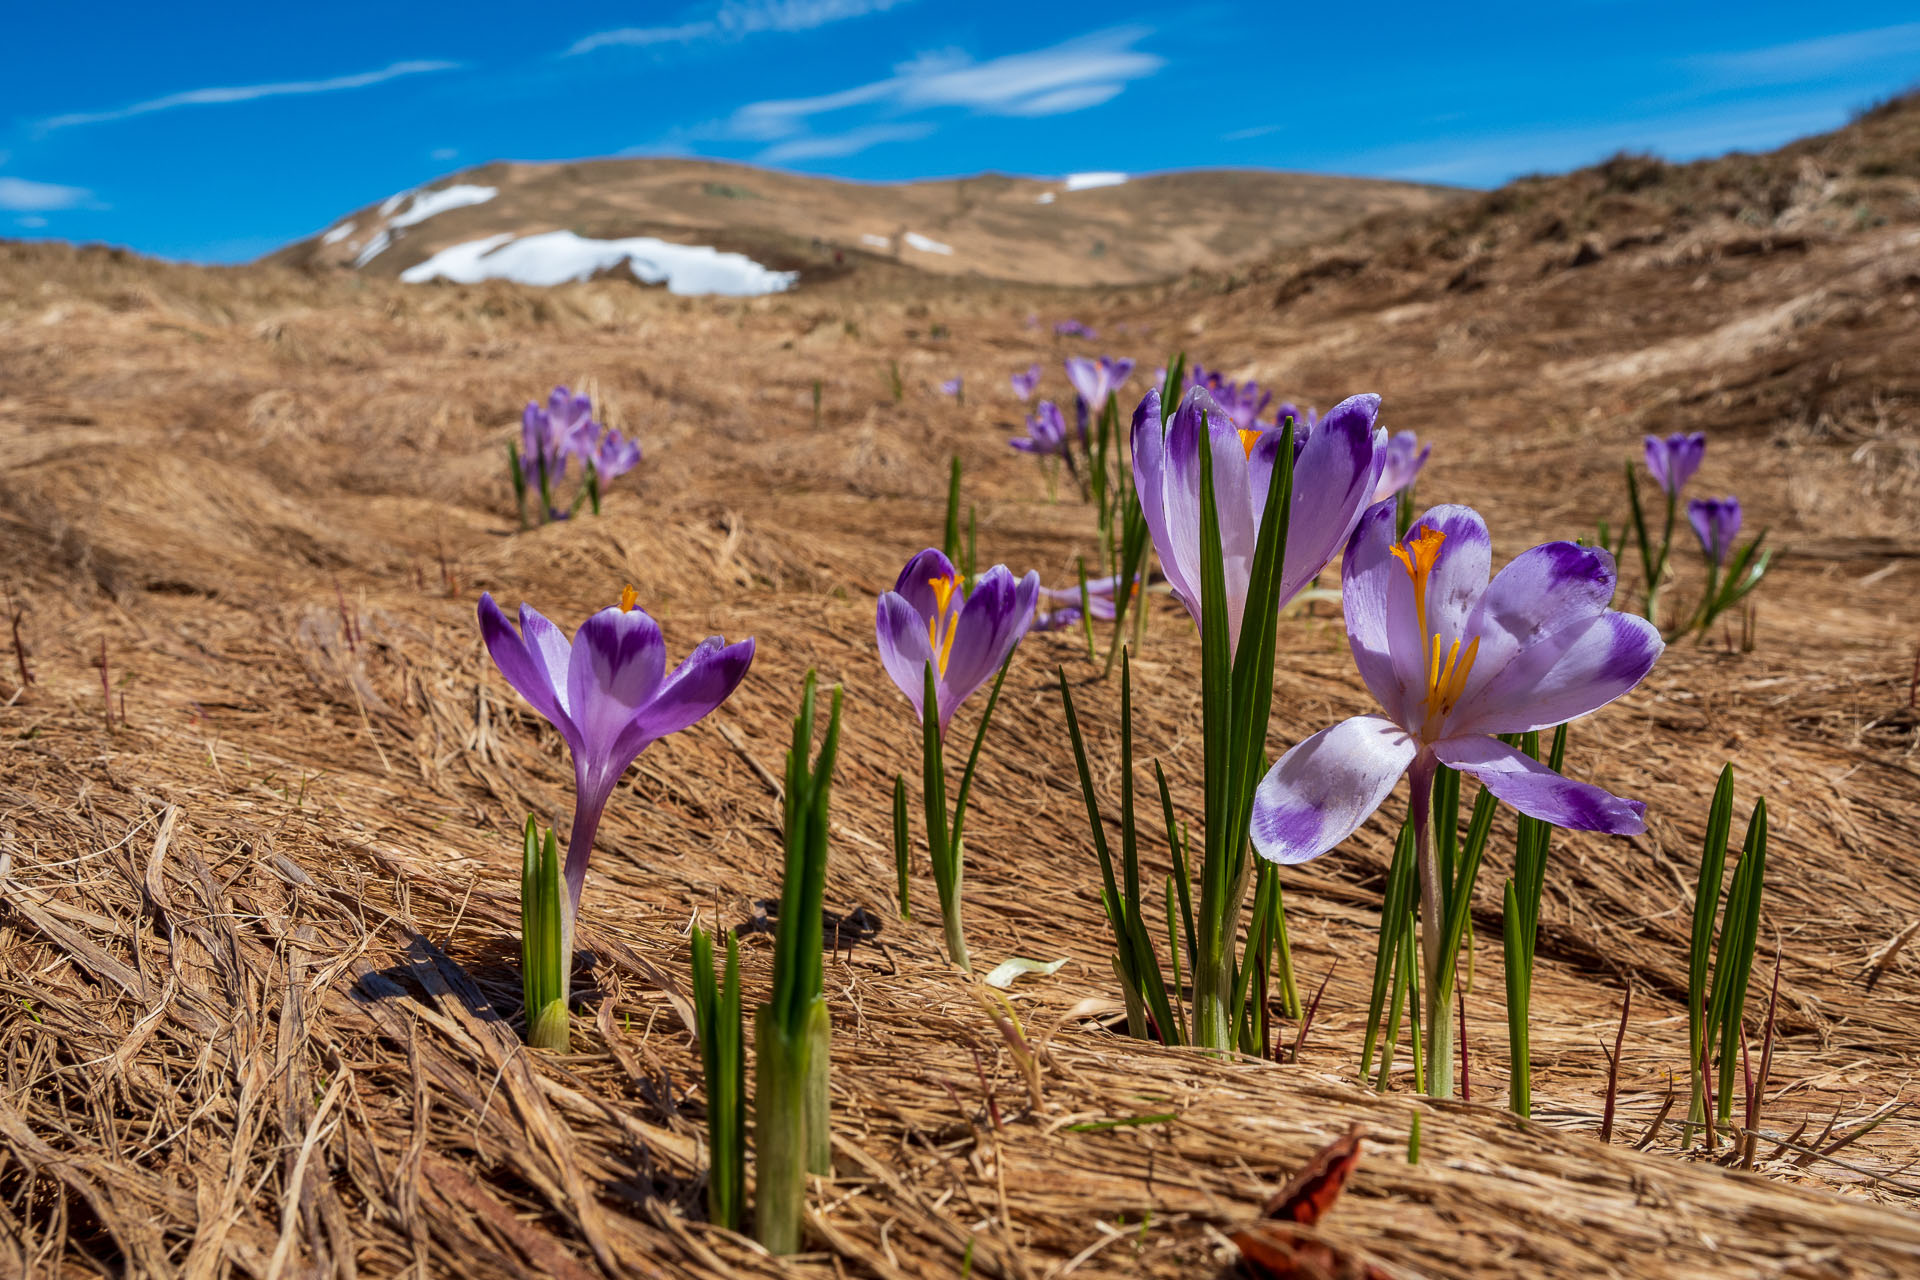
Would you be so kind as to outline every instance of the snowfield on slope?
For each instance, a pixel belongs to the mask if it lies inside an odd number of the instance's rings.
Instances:
[[[402,272],[400,278],[410,284],[442,279],[467,284],[498,278],[541,287],[587,279],[625,263],[636,277],[647,284],[665,283],[671,294],[752,296],[788,290],[797,279],[799,273],[774,271],[740,254],[640,237],[610,240],[588,239],[563,230],[516,238],[509,232],[448,247]]]

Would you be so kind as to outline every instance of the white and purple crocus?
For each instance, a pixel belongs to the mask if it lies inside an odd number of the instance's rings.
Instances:
[[[1071,357],[1064,362],[1068,380],[1089,412],[1097,415],[1131,376],[1135,363],[1132,359],[1101,356],[1096,360],[1084,357]]]
[[[1033,619],[1040,587],[1037,572],[1016,580],[1004,565],[997,565],[978,577],[968,592],[962,575],[942,552],[929,547],[908,560],[893,589],[879,596],[875,636],[884,668],[924,722],[928,710],[923,706],[926,668],[934,665],[939,729],[942,738],[961,703],[994,675],[1023,638]]]
[[[488,593],[477,607],[482,636],[499,671],[530,705],[559,731],[572,756],[576,785],[575,808],[564,871],[569,898],[568,933],[578,909],[597,825],[616,785],[637,756],[656,740],[697,723],[727,699],[745,676],[755,654],[752,638],[728,646],[718,635],[705,640],[669,675],[665,667],[665,645],[659,626],[638,604],[630,586],[619,602],[590,616],[570,641],[560,629],[529,605],[521,604],[517,630]]]
[[[1238,646],[1259,527],[1282,437],[1280,430],[1240,430],[1204,387],[1193,387],[1163,430],[1158,389],[1149,392],[1135,412],[1132,430],[1135,488],[1170,589],[1199,624],[1201,616],[1201,527],[1200,461],[1203,447],[1211,460],[1222,551],[1231,646]],[[1375,395],[1356,395],[1338,404],[1311,431],[1297,428],[1293,496],[1277,607],[1281,607],[1306,588],[1348,540],[1376,488],[1384,464],[1385,434],[1376,424],[1381,399]]]
[[[1017,398],[1024,402],[1031,401],[1042,378],[1042,368],[1038,363],[1034,363],[1024,372],[1017,371],[1010,376],[1010,384]]]
[[[1009,444],[1016,450],[1039,456],[1059,456],[1068,453],[1068,429],[1063,415],[1057,405],[1051,401],[1041,401],[1026,419],[1027,436],[1010,439]]]
[[[1432,777],[1441,763],[1477,777],[1495,796],[1521,812],[1563,828],[1630,835],[1644,830],[1644,806],[1554,772],[1495,736],[1552,727],[1597,710],[1637,686],[1665,647],[1656,628],[1642,618],[1612,610],[1615,568],[1609,552],[1568,542],[1543,543],[1519,555],[1489,582],[1492,544],[1479,514],[1464,506],[1435,506],[1396,543],[1392,505],[1383,502],[1370,509],[1346,552],[1342,570],[1343,604],[1351,652],[1383,714],[1356,716],[1315,734],[1288,751],[1264,778],[1255,801],[1250,835],[1257,850],[1274,863],[1295,864],[1319,857],[1345,840],[1383,803],[1402,774],[1411,774],[1416,832],[1424,828]]]

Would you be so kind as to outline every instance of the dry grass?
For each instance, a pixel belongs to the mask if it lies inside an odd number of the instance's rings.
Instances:
[[[171,1276],[718,1276],[783,1270],[700,1221],[701,1092],[680,998],[692,916],[744,929],[749,1000],[766,986],[778,812],[765,783],[807,666],[849,691],[828,906],[843,923],[827,979],[836,1022],[837,1174],[817,1189],[805,1275],[923,1276],[1025,1277],[1208,1274],[1231,1256],[1222,1237],[1324,1142],[1358,1122],[1373,1142],[1323,1235],[1401,1275],[1909,1276],[1920,1269],[1912,1104],[1920,1100],[1920,954],[1890,945],[1920,920],[1915,664],[1915,217],[1812,233],[1790,253],[1731,253],[1734,219],[1714,215],[1686,233],[1717,250],[1680,269],[1651,244],[1543,274],[1515,248],[1473,289],[1439,255],[1321,275],[1304,293],[1223,281],[1073,298],[966,284],[851,285],[750,303],[684,301],[627,287],[419,289],[266,270],[201,271],[57,250],[0,250],[0,577],[20,608],[31,685],[0,641],[0,1274]],[[1021,319],[1071,308],[1147,362],[1173,344],[1319,404],[1365,387],[1436,445],[1423,496],[1475,502],[1505,554],[1619,514],[1618,469],[1645,429],[1712,432],[1702,492],[1736,490],[1783,548],[1752,655],[1677,645],[1642,690],[1575,731],[1571,771],[1649,802],[1645,838],[1555,840],[1535,994],[1537,1123],[1506,1117],[1496,889],[1511,831],[1498,828],[1482,889],[1468,1027],[1476,1101],[1440,1107],[1362,1090],[1353,1078],[1389,820],[1286,880],[1298,965],[1311,983],[1338,961],[1301,1065],[1212,1061],[1115,1038],[1091,1020],[1114,995],[1090,854],[1050,681],[1064,664],[1114,794],[1113,696],[1067,636],[1034,636],[1011,677],[969,822],[968,912],[976,955],[1072,958],[1015,996],[1040,1053],[1039,1105],[923,919],[899,921],[886,830],[892,773],[913,767],[910,714],[870,654],[872,597],[938,526],[946,455],[964,454],[985,554],[1060,581],[1093,543],[1088,519],[1003,447],[1014,413],[998,379],[1055,347]],[[710,630],[760,638],[756,670],[719,718],[651,749],[608,811],[581,934],[588,1001],[572,1055],[530,1055],[519,1046],[514,825],[567,814],[565,749],[492,673],[471,619],[481,589],[576,620],[631,581],[682,652]],[[1754,1174],[1678,1157],[1670,1122],[1635,1152],[1684,1060],[1684,908],[1713,775],[1729,757],[1777,815],[1764,929],[1783,957],[1780,1030]],[[500,457],[521,400],[588,376],[649,456],[600,518],[514,535]],[[1192,631],[1163,601],[1135,664],[1142,755],[1163,760],[1189,818],[1200,771]],[[1289,620],[1271,730],[1276,749],[1365,701],[1335,620]],[[1606,1062],[1624,986],[1633,987],[1615,1146],[1596,1143]],[[1781,332],[1726,326],[1787,298],[1820,295]],[[1612,377],[1618,361],[1691,341],[1690,356]],[[960,370],[975,390],[960,410],[930,388]],[[1802,1158],[1892,1108],[1883,1122],[1829,1158]],[[1401,1155],[1414,1112],[1424,1114],[1421,1164]],[[883,377],[892,358],[909,385],[895,405]]]

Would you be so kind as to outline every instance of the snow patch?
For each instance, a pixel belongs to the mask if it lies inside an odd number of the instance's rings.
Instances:
[[[485,203],[497,195],[497,188],[467,184],[456,184],[443,189],[421,192],[413,197],[412,202],[404,212],[390,218],[389,228],[400,228],[414,225],[437,214],[456,208]]]
[[[1103,187],[1122,185],[1128,181],[1128,174],[1121,172],[1102,171],[1067,174],[1064,180],[1066,191],[1075,191]]]
[[[891,240],[887,237],[864,232],[861,237],[861,242],[867,246],[884,250],[891,248]]]
[[[1056,193],[1052,191],[1047,191],[1035,198],[1035,203],[1044,205],[1054,203],[1056,199]]]
[[[903,236],[905,243],[912,248],[925,252],[951,256],[953,251],[949,245],[933,240],[916,232],[908,231]]]
[[[392,237],[386,229],[382,229],[366,243],[355,258],[353,264],[355,268],[364,267],[374,258],[387,249],[392,244]]]
[[[565,230],[516,238],[509,232],[449,247],[401,273],[402,281],[417,283],[443,278],[463,284],[498,278],[541,287],[584,280],[625,263],[634,276],[648,284],[665,283],[671,294],[749,296],[788,290],[799,273],[773,271],[740,254],[640,237],[611,240],[587,239]]]
[[[356,223],[349,221],[338,226],[326,232],[321,239],[321,245],[332,245],[351,235],[355,229]]]
[[[378,212],[381,217],[389,216],[413,193],[409,191],[404,191],[391,196],[380,205]]]

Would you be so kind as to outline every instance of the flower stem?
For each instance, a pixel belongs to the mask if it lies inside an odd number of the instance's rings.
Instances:
[[[777,1009],[763,1004],[756,1014],[756,1073],[754,1105],[756,1160],[755,1236],[774,1255],[788,1255],[799,1251],[806,1182],[808,1149],[807,1128],[808,1045],[806,1035],[790,1036]]]
[[[945,944],[951,962],[964,971],[971,971],[970,960],[963,932],[961,882],[963,870],[963,853],[960,841],[955,841],[949,853],[946,874],[940,877],[937,887],[941,906]]]
[[[1453,1094],[1453,1012],[1450,998],[1451,976],[1446,949],[1446,913],[1443,886],[1432,836],[1432,789],[1436,760],[1425,753],[1415,761],[1409,773],[1411,792],[1410,802],[1421,897],[1421,938],[1424,955],[1427,1027],[1426,1048],[1429,1095],[1446,1099]]]

